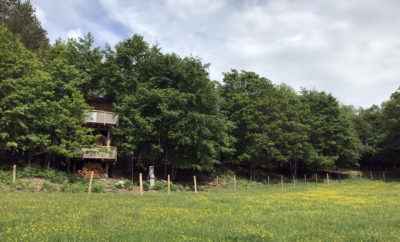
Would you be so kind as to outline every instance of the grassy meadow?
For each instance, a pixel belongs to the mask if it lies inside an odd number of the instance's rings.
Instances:
[[[283,192],[280,185],[239,184],[238,191],[234,192],[231,188],[214,188],[197,193],[189,192],[174,192],[170,194],[163,192],[147,192],[142,196],[130,193],[93,193],[89,195],[84,193],[8,192],[2,193],[0,199],[0,241],[400,241],[400,183],[390,182],[359,180],[349,180],[342,183],[295,185],[286,184]]]

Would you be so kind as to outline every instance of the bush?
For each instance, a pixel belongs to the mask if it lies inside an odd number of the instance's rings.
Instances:
[[[9,186],[12,191],[35,191],[36,188],[34,186],[31,182],[24,180],[18,180],[14,183],[10,183],[10,186]]]
[[[121,180],[113,184],[113,190],[124,189],[128,190],[132,189],[133,185],[133,183],[129,180]]]
[[[92,185],[92,192],[97,193],[103,193],[105,190],[104,186],[102,184],[95,182],[93,182]]]
[[[59,191],[59,186],[57,186],[57,185],[47,181],[44,181],[43,185],[42,186],[41,191],[50,192],[54,192]]]
[[[167,191],[168,187],[167,181],[163,180],[156,180],[153,188],[151,190],[149,181],[144,181],[143,184],[143,189],[146,191],[150,190],[161,191]],[[184,191],[193,190],[189,187],[186,187],[182,185],[173,183],[171,185],[171,191]]]
[[[61,186],[61,191],[66,192],[76,193],[81,192],[86,192],[87,190],[88,185],[84,182],[77,182],[73,183],[64,183],[62,187]]]
[[[0,183],[6,184],[8,184],[6,185],[11,184],[12,178],[12,173],[11,171],[1,170],[0,171]]]
[[[64,172],[58,171],[51,169],[45,169],[34,167],[25,167],[21,170],[17,170],[17,177],[19,178],[23,178],[27,177],[31,178],[35,177],[36,178],[42,178],[47,180],[53,183],[61,184],[66,181],[70,180],[71,176]]]

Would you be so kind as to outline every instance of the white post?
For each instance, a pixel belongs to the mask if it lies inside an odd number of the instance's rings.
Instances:
[[[235,174],[233,178],[234,180],[234,190],[236,193],[237,189],[237,183],[236,176]]]
[[[194,188],[194,192],[197,193],[197,183],[196,176],[193,176]]]
[[[168,195],[171,191],[171,185],[170,176],[168,173],[167,179],[168,191]]]
[[[12,183],[15,183],[16,181],[16,164],[13,165],[12,179]]]
[[[139,189],[140,195],[143,195],[143,182],[142,173],[139,173]]]
[[[149,166],[149,178],[150,188],[153,188],[155,184],[155,179],[154,170],[154,166]]]

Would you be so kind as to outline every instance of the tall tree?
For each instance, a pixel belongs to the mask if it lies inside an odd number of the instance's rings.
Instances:
[[[390,99],[383,104],[383,131],[384,135],[383,142],[383,149],[385,160],[387,165],[394,167],[399,166],[399,161],[398,156],[400,152],[400,91],[396,90],[391,96]]]
[[[47,37],[47,33],[42,27],[36,15],[35,10],[29,0],[25,1],[21,0],[2,0],[0,3],[0,24],[4,25],[13,33],[14,33],[27,48],[36,52],[43,49],[47,49],[49,46],[49,41]]]
[[[356,130],[359,137],[361,143],[361,147],[360,154],[361,154],[360,161],[360,166],[375,166],[383,161],[382,150],[382,145],[385,137],[384,122],[382,108],[376,105],[370,107],[365,109],[361,108],[355,111],[354,120],[354,126]]]
[[[327,168],[342,167],[358,165],[360,143],[354,128],[351,118],[348,114],[345,109],[341,107],[337,100],[331,95],[323,92],[304,90],[303,89],[301,97],[303,102],[306,106],[305,124],[309,125],[310,135],[310,142],[318,154],[319,164],[320,168]]]
[[[77,87],[81,80],[81,75],[76,69],[68,65],[65,60],[57,53],[59,49],[57,45],[52,52],[52,56],[46,65],[40,62],[35,55],[28,51],[6,28],[0,27],[0,70],[4,70],[0,77],[0,110],[2,114],[0,118],[0,142],[5,150],[18,156],[28,155],[49,154],[71,157],[79,156],[79,151],[82,145],[89,144],[93,137],[89,134],[89,130],[82,126],[85,113],[86,105],[82,95]]]
[[[252,72],[231,70],[233,71],[224,74],[224,84],[222,87],[222,95],[224,99],[224,111],[228,117],[235,125],[232,134],[237,141],[235,145],[236,154],[231,158],[240,165],[249,167],[251,176],[255,168],[267,168],[272,169],[276,168],[289,169],[295,176],[301,163],[304,163],[306,156],[311,157],[311,147],[307,145],[307,128],[302,122],[302,105],[296,93],[288,87],[283,85],[279,86],[275,86],[268,80]]]
[[[213,165],[220,154],[227,145],[228,141],[226,131],[228,124],[224,118],[219,112],[219,100],[214,83],[209,80],[206,66],[195,58],[182,58],[174,54],[164,54],[156,47],[151,47],[138,36],[133,36],[132,38],[118,44],[114,55],[110,60],[115,63],[110,65],[117,66],[118,74],[114,80],[120,80],[113,92],[119,89],[119,93],[115,93],[116,109],[120,116],[120,124],[116,130],[117,140],[125,150],[133,149],[137,157],[158,164],[169,164],[173,167],[201,169],[212,169]],[[121,75],[129,78],[121,79]]]

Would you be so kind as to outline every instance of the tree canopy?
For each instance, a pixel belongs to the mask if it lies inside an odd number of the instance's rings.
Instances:
[[[47,32],[44,30],[35,13],[35,10],[32,5],[30,1],[18,0],[2,0],[0,3],[0,25],[7,26],[8,30],[15,34],[19,39],[25,46],[27,48],[36,52],[49,47],[49,41],[47,37]]]
[[[94,134],[83,122],[89,107],[89,100],[94,97],[105,99],[113,104],[113,111],[119,115],[119,124],[113,130],[113,142],[118,148],[119,163],[134,162],[139,167],[151,164],[168,169],[191,169],[203,171],[214,171],[216,167],[228,167],[254,176],[258,171],[282,172],[296,176],[300,173],[339,168],[376,167],[397,167],[400,150],[400,91],[394,92],[389,100],[378,106],[363,109],[343,105],[329,93],[305,89],[297,91],[284,84],[276,84],[259,74],[243,70],[232,70],[223,74],[222,82],[211,80],[208,71],[209,64],[205,64],[200,58],[163,52],[159,46],[148,44],[141,35],[134,35],[112,46],[102,48],[97,46],[94,38],[90,33],[79,39],[59,40],[52,44],[48,43],[46,32],[41,26],[29,1],[8,0],[0,2],[0,128],[0,155],[6,159],[21,159],[30,160],[36,157],[40,159],[79,159],[81,149],[94,143]],[[45,49],[45,55],[40,54]]]

